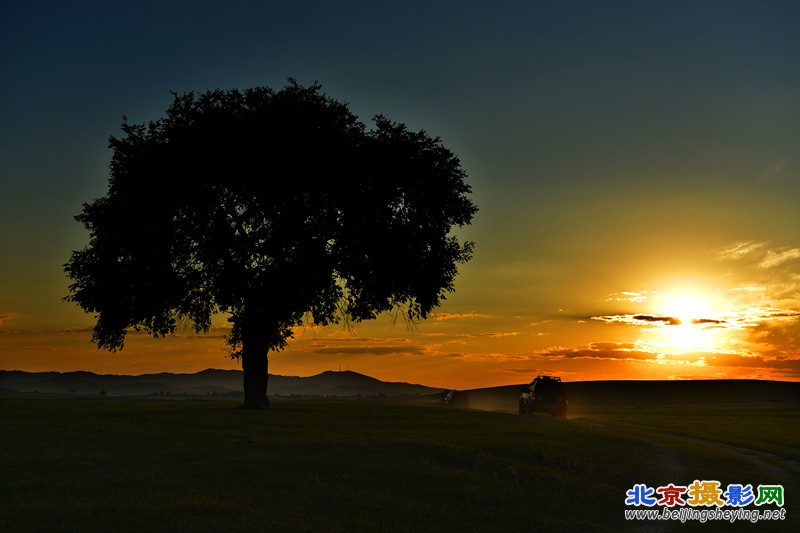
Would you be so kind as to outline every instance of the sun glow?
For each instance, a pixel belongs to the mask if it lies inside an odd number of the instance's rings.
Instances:
[[[661,314],[676,318],[681,321],[681,325],[692,323],[693,320],[700,320],[709,317],[713,311],[712,306],[708,300],[694,296],[677,296],[673,297],[666,297],[664,303],[659,310]]]
[[[695,295],[683,295],[664,296],[662,304],[658,308],[659,314],[676,320],[653,331],[653,342],[666,353],[707,352],[721,349],[725,342],[725,330],[719,326],[719,321],[714,318],[719,312],[710,298],[705,298]]]

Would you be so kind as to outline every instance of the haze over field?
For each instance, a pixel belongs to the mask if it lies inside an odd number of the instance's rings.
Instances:
[[[157,340],[131,333],[124,350],[111,355],[89,344],[93,317],[60,300],[68,291],[62,264],[88,241],[85,231],[71,218],[108,188],[108,135],[118,135],[122,114],[137,124],[158,118],[171,101],[170,92],[265,85],[281,88],[289,75],[308,85],[318,79],[327,95],[348,102],[363,121],[378,113],[439,137],[460,157],[480,212],[460,237],[476,242],[475,257],[461,268],[455,291],[438,313],[412,330],[390,315],[348,330],[338,327],[298,329],[287,350],[270,356],[271,373],[306,376],[345,366],[382,380],[464,388],[521,383],[540,373],[561,375],[566,381],[625,379],[749,378],[800,381],[800,31],[800,5],[794,2],[719,2],[692,3],[593,2],[457,3],[406,2],[392,7],[363,2],[284,5],[249,1],[235,9],[208,1],[181,6],[143,1],[135,9],[106,5],[21,4],[7,8],[0,23],[4,81],[0,93],[0,369],[136,374],[240,367],[226,356],[227,322],[219,316],[208,335],[195,336],[188,325],[177,336]]]

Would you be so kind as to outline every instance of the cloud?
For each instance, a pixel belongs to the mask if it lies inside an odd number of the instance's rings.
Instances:
[[[637,350],[641,347],[636,343],[624,342],[593,342],[588,345],[590,349],[597,351],[608,350]]]
[[[544,368],[504,368],[499,371],[513,374],[538,375],[557,375],[563,377],[566,375],[576,374],[573,372],[566,372],[560,369]]]
[[[707,358],[707,365],[712,366],[764,369],[768,369],[788,371],[795,371],[800,370],[800,358],[784,357],[767,357],[759,355],[723,354],[717,354]]]
[[[486,315],[482,313],[435,313],[430,316],[434,321],[438,322],[442,322],[444,320],[458,320],[466,318],[491,318],[491,315]]]
[[[358,355],[362,354],[369,355],[414,355],[422,353],[426,350],[421,346],[340,346],[317,348],[311,350],[312,353],[320,355]]]
[[[483,337],[494,338],[498,338],[516,336],[521,334],[518,332],[489,332],[485,333],[480,333],[476,334],[468,333],[464,333],[456,334],[456,337],[477,338]]]
[[[633,320],[646,322],[651,323],[660,323],[668,325],[680,325],[681,321],[675,317],[652,315],[637,314],[632,316]]]
[[[296,344],[295,347],[301,350],[306,350],[312,354],[323,355],[415,355],[429,352],[429,347],[415,344],[409,339],[398,338],[352,337],[345,338],[316,339]]]
[[[767,243],[750,241],[739,241],[719,249],[713,252],[718,259],[725,260],[736,260],[749,259],[754,260],[761,269],[771,269],[794,260],[800,259],[800,247],[789,248],[787,247],[775,250],[764,249]]]
[[[723,314],[715,318],[697,318],[691,320],[691,324],[708,328],[725,328],[732,329],[755,328],[769,323],[788,322],[793,322],[800,319],[800,311],[764,306]],[[610,315],[594,316],[590,319],[610,323],[618,323],[644,327],[677,326],[683,323],[676,317],[658,315],[642,314],[622,314],[620,315]]]
[[[598,342],[579,347],[553,347],[536,352],[528,358],[532,360],[561,361],[588,359],[603,361],[614,361],[653,365],[673,365],[697,367],[708,369],[719,369],[718,374],[722,377],[728,377],[725,368],[736,369],[747,369],[750,375],[762,375],[773,380],[776,374],[790,378],[800,377],[800,354],[779,354],[775,355],[725,352],[707,352],[679,354],[663,354],[644,343],[622,343]],[[713,377],[704,374],[704,378]]]
[[[753,295],[765,293],[767,289],[761,286],[744,286],[742,287],[737,287],[729,289],[730,292],[748,295]]]
[[[48,346],[42,345],[24,345],[17,348],[20,350],[42,352],[65,353],[75,353],[92,354],[96,353],[96,349],[81,347],[75,347],[52,345]]]
[[[800,315],[800,311],[767,307],[762,307],[748,311],[762,320],[777,319],[797,319]]]
[[[482,318],[490,318],[490,315],[478,313],[436,313],[431,315],[431,318],[435,321],[439,322],[440,321],[461,319]]]
[[[727,314],[725,323],[734,328],[754,328],[765,324],[793,322],[800,319],[800,311],[770,307],[758,307]]]
[[[739,241],[718,249],[714,253],[719,259],[728,260],[734,260],[743,258],[754,254],[764,247],[766,243],[762,243],[751,241]]]
[[[530,374],[534,371],[532,369],[522,368],[502,368],[501,371],[503,372],[517,374]],[[555,371],[552,373],[557,374],[558,372],[559,371]]]
[[[436,354],[449,358],[476,361],[483,360],[481,361],[489,360],[497,362],[524,361],[529,359],[529,356],[510,356],[505,354],[494,352],[490,352],[486,353],[482,352],[449,352],[447,353]]]
[[[737,307],[770,305],[788,308],[800,308],[800,246],[769,247],[765,244],[744,241],[727,247],[716,254],[718,258],[738,261],[732,268],[738,277],[747,279],[747,282],[728,290],[729,294],[737,303]]]
[[[65,327],[57,330],[56,332],[60,334],[74,334],[72,333],[80,334],[93,333],[93,327]]]
[[[646,361],[658,359],[659,354],[649,351],[640,349],[638,346],[632,343],[591,343],[585,347],[579,348],[571,348],[555,347],[534,353],[535,358],[554,359],[598,359],[613,360]]]
[[[18,317],[18,315],[14,313],[8,312],[0,312],[0,325],[1,327],[5,321],[11,320]]]
[[[641,326],[680,325],[681,321],[674,317],[656,315],[638,314],[624,314],[622,315],[606,315],[589,317],[593,320],[601,321],[609,323],[620,323]]]
[[[768,251],[763,259],[758,263],[761,268],[767,269],[775,267],[787,262],[800,258],[800,248],[791,248],[778,251]]]
[[[697,325],[716,325],[722,327],[727,324],[726,320],[711,319],[703,318],[698,319],[692,319],[691,323]]]
[[[617,302],[625,301],[630,302],[639,303],[643,302],[648,299],[650,295],[656,294],[655,291],[646,291],[638,292],[626,291],[615,293],[608,296],[605,301],[619,301]]]

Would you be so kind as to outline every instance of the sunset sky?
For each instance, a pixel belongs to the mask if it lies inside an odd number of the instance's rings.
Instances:
[[[800,380],[800,3],[793,1],[605,1],[441,2],[383,2],[137,2],[126,8],[103,2],[12,2],[0,18],[0,229],[0,369],[136,374],[239,367],[226,354],[224,316],[206,337],[184,333],[162,340],[131,334],[122,352],[102,352],[89,342],[93,319],[62,300],[69,283],[61,267],[89,236],[72,217],[108,189],[108,135],[118,135],[123,113],[134,123],[159,118],[171,101],[170,91],[284,86],[289,75],[306,85],[318,80],[327,95],[346,102],[366,122],[379,113],[441,138],[461,159],[480,212],[460,236],[476,243],[474,259],[460,270],[455,291],[436,315],[412,329],[388,315],[349,331],[340,327],[298,329],[287,350],[270,356],[271,373],[304,376],[346,367],[381,379],[463,388],[527,382],[538,373],[560,374],[564,380],[735,378]]]

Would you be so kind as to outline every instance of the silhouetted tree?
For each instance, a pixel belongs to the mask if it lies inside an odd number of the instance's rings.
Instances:
[[[72,281],[67,298],[97,318],[92,340],[101,348],[122,349],[128,328],[158,337],[174,333],[177,325],[188,318],[197,332],[209,330],[214,313],[228,313],[231,331],[227,338],[244,371],[245,408],[267,408],[268,352],[284,348],[296,325],[368,320],[387,310],[401,311],[410,322],[425,318],[452,289],[458,265],[470,259],[473,243],[460,243],[450,230],[470,223],[477,209],[467,196],[470,190],[457,157],[437,139],[377,115],[374,129],[367,129],[345,104],[325,96],[317,83],[305,88],[292,79],[280,92],[266,87],[176,95],[165,116],[144,126],[123,120],[121,138],[110,137],[111,159],[108,194],[85,205],[77,218],[91,234],[87,248],[73,252],[64,269]]]

